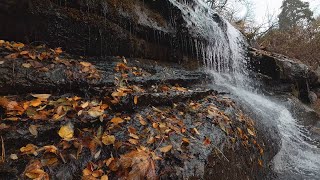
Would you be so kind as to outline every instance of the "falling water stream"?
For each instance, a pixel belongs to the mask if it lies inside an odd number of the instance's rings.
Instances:
[[[214,77],[214,81],[212,85],[222,87],[225,91],[229,91],[239,103],[249,107],[252,112],[254,112],[257,118],[257,123],[266,124],[273,124],[279,131],[281,138],[281,146],[280,150],[274,158],[272,162],[272,167],[277,174],[279,179],[320,179],[320,149],[310,143],[310,139],[304,127],[298,123],[298,120],[294,118],[288,107],[282,102],[255,92],[255,90],[251,84],[252,80],[248,74],[247,65],[245,55],[246,42],[240,32],[237,30],[226,21],[220,17],[221,23],[219,23],[213,19],[217,15],[200,0],[189,1],[187,0],[169,0],[173,5],[181,10],[188,29],[190,34],[195,38],[194,43],[198,56],[204,63],[209,74]]]

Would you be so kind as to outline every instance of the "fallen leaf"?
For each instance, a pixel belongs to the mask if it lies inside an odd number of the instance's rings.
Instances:
[[[138,96],[134,96],[134,104],[137,105],[138,103]]]
[[[85,67],[89,67],[93,65],[92,64],[88,62],[80,62],[81,65]]]
[[[63,52],[61,47],[59,47],[55,49],[54,52],[59,55],[60,54]]]
[[[138,138],[140,137],[135,134],[130,133],[129,136],[135,139],[140,139]]]
[[[125,121],[121,118],[117,117],[113,118],[112,117],[111,121],[113,124],[117,125],[124,122]]]
[[[92,107],[88,112],[88,114],[92,117],[96,118],[102,115],[103,115],[104,111],[105,110],[100,109],[100,107],[98,106],[96,107]]]
[[[207,146],[211,144],[211,140],[207,137],[206,136],[203,142],[204,145]]]
[[[102,136],[102,140],[103,144],[108,145],[114,144],[116,138],[114,137],[116,136],[105,134]]]
[[[24,175],[31,179],[38,180],[49,180],[49,176],[45,171],[41,169],[42,167],[42,165],[40,161],[38,160],[34,160],[36,161],[31,161],[31,162],[26,168],[24,172]]]
[[[28,51],[22,51],[21,50],[20,55],[25,55],[29,53]]]
[[[22,67],[26,68],[30,68],[32,65],[29,63],[24,63],[23,62]]]
[[[131,137],[128,141],[132,144],[136,145],[140,142],[136,139],[133,139]]]
[[[35,125],[30,125],[29,127],[29,131],[32,135],[37,136],[38,135],[37,126]]]
[[[248,128],[247,129],[247,130],[250,135],[255,137],[256,135],[253,131]]]
[[[30,102],[30,106],[37,107],[41,105],[42,103],[41,99],[35,99],[31,101]]]
[[[137,118],[139,119],[140,124],[144,126],[148,124],[147,123],[140,114],[137,114]]]
[[[19,157],[15,154],[11,154],[10,157],[10,159],[15,160],[19,159],[17,158]]]
[[[186,138],[182,138],[182,143],[185,145],[189,145],[190,144],[190,140]]]
[[[113,97],[122,97],[127,96],[127,93],[121,92],[114,92],[110,95]]]
[[[19,49],[24,47],[25,45],[22,43],[14,43],[12,46],[12,47],[17,48]]]
[[[5,61],[0,61],[0,65],[4,64]]]
[[[89,106],[89,102],[88,101],[86,102],[82,104],[81,103],[81,108],[85,109],[85,108]]]
[[[31,94],[32,97],[33,95],[33,97],[45,100],[49,98],[51,95],[52,94]]]
[[[36,156],[37,156],[38,153],[36,151],[38,147],[32,144],[28,144],[24,147],[21,147],[20,150],[21,153],[26,154],[32,154]]]
[[[19,56],[18,55],[17,53],[14,53],[10,54],[4,57],[6,59],[15,59]]]
[[[168,145],[168,146],[163,147],[159,149],[161,153],[162,152],[165,153],[170,151],[171,150],[173,146],[172,145]]]
[[[155,142],[155,138],[152,136],[147,140],[147,144],[153,144]]]
[[[103,177],[102,175],[100,180],[108,180],[108,176],[107,175],[103,175]]]
[[[73,125],[70,123],[68,123],[68,124],[61,127],[58,133],[61,138],[63,138],[63,139],[68,141],[72,139],[74,134],[74,132]]]

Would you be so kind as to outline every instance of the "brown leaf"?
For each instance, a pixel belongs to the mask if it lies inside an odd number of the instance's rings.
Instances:
[[[38,160],[34,160],[36,161],[31,161],[29,165],[26,168],[24,172],[24,175],[29,178],[31,179],[38,180],[49,180],[49,175],[43,170],[42,169],[42,165],[40,161]]]
[[[170,151],[171,150],[173,146],[172,145],[168,145],[168,146],[163,147],[159,149],[161,153],[162,152],[165,153]]]
[[[19,54],[15,53],[11,53],[13,54],[10,54],[4,57],[6,59],[16,59],[17,58]]]
[[[120,160],[119,160],[121,167],[129,171],[129,175],[126,175],[126,179],[156,179],[155,166],[152,157],[150,157],[149,153],[139,150],[141,151],[136,150],[121,156]]]

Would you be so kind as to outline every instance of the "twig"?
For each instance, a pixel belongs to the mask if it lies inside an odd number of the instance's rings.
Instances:
[[[1,156],[1,161],[0,162],[3,163],[5,162],[5,147],[3,138],[1,135],[1,139],[2,147],[1,145],[2,149],[1,147],[2,150],[1,153],[2,151]]]
[[[228,159],[223,153],[220,149],[213,145],[216,150],[218,150],[227,161],[228,162],[230,162]]]
[[[158,149],[162,143],[164,139],[164,137],[162,137],[162,138],[156,149]]]

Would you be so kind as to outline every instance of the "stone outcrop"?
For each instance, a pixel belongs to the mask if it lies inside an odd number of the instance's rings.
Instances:
[[[126,0],[122,1],[110,0],[73,0],[69,1],[51,0],[8,0],[0,3],[0,18],[1,22],[5,22],[0,27],[0,39],[12,40],[36,44],[45,43],[53,47],[62,47],[69,52],[74,54],[85,55],[103,56],[107,55],[114,56],[121,55],[121,56],[161,60],[167,60],[178,62],[182,60],[193,60],[196,56],[196,47],[193,47],[193,42],[188,31],[185,26],[188,23],[184,21],[181,11],[167,0],[158,0],[154,1],[150,0]],[[220,18],[217,14],[214,20],[218,23],[222,22]]]
[[[292,93],[297,97],[306,102],[313,102],[317,99],[316,94],[312,91],[316,91],[320,84],[317,82],[320,80],[320,76],[316,72],[312,70],[306,65],[296,59],[290,58],[286,56],[274,53],[256,49],[250,48],[248,53],[250,58],[251,68],[253,71],[263,76],[260,76],[266,84],[267,86],[272,87],[273,90],[280,92],[288,92]]]

